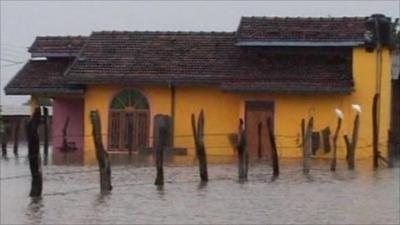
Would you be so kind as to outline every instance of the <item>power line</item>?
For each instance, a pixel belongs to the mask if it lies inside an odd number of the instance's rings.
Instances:
[[[1,51],[2,54],[5,54],[3,53],[8,54],[23,55],[27,55],[30,53],[26,51],[14,51],[16,50],[2,48]]]
[[[15,66],[23,64],[24,63],[12,63],[14,64],[10,64],[2,65],[1,67],[3,68]]]
[[[1,43],[1,46],[8,47],[16,48],[23,49],[28,49],[29,47],[17,45],[6,43]]]
[[[2,58],[0,58],[0,61],[8,62],[16,64],[24,63],[22,62],[16,61],[12,59]]]

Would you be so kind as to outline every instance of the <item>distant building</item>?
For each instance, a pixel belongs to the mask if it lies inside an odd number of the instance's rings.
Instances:
[[[19,136],[19,140],[24,141],[25,141],[25,134],[24,127],[25,125],[28,121],[31,115],[31,106],[25,106],[5,105],[1,105],[1,109],[0,112],[3,129],[6,133],[8,140],[9,144],[12,144],[13,137],[15,134],[15,127],[17,126],[17,122],[20,127],[18,135]],[[52,108],[53,107],[48,107],[49,111],[50,121],[51,124]],[[39,130],[40,136],[44,135],[41,133],[43,133],[42,129]]]
[[[105,145],[110,153],[127,153],[130,146],[135,151],[151,148],[153,117],[157,114],[168,114],[172,120],[172,142],[175,147],[186,148],[189,155],[194,154],[190,117],[192,113],[198,114],[202,108],[205,113],[205,142],[208,155],[234,155],[235,151],[228,137],[237,131],[240,117],[245,121],[250,158],[270,158],[270,144],[266,136],[266,118],[272,118],[280,157],[300,157],[302,153],[300,121],[314,115],[316,132],[329,126],[332,132],[336,125],[335,108],[340,108],[345,114],[341,135],[351,133],[354,115],[350,104],[356,103],[362,106],[360,137],[358,144],[357,157],[369,157],[372,153],[371,147],[372,139],[371,107],[376,88],[376,52],[366,52],[364,44],[367,17],[312,18],[243,17],[237,30],[233,32],[147,32],[112,31],[94,32],[89,36],[37,37],[29,51],[33,56],[8,84],[4,91],[9,95],[32,95],[33,100],[38,96],[48,96],[53,98],[53,147],[55,155],[59,154],[63,140],[61,135],[65,122],[69,117],[67,133],[68,141],[77,146],[76,159],[91,162],[95,157],[89,112],[96,109],[100,112]],[[389,49],[385,48],[383,52],[381,90],[380,140],[385,146],[390,122],[391,58]],[[344,156],[343,137],[339,138],[340,156]],[[320,150],[316,155],[330,156]]]

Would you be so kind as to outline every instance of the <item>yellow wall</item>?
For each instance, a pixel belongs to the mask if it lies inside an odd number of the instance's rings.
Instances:
[[[345,115],[339,140],[339,158],[344,156],[344,145],[342,135],[351,133],[353,121],[355,113],[351,110],[351,104],[356,103],[362,106],[358,147],[356,154],[358,158],[371,156],[372,131],[371,112],[372,101],[375,90],[375,53],[367,53],[362,47],[353,50],[353,73],[356,91],[349,95],[323,95],[313,96],[309,95],[267,94],[222,93],[217,87],[176,87],[175,132],[175,146],[188,148],[190,154],[194,154],[194,146],[191,129],[190,116],[193,112],[197,116],[202,108],[205,113],[205,142],[208,155],[233,155],[234,151],[229,143],[228,134],[237,132],[239,118],[243,118],[245,100],[269,100],[275,102],[275,130],[279,154],[282,157],[301,157],[301,151],[299,147],[300,141],[300,120],[314,114],[315,121],[315,130],[321,130],[328,126],[334,131],[336,124],[335,107],[343,110]],[[85,95],[85,162],[94,159],[93,142],[91,138],[91,128],[89,116],[91,110],[98,109],[102,120],[103,133],[107,133],[108,119],[108,110],[110,102],[115,95],[124,88],[120,87],[104,85],[100,86],[89,86]],[[383,66],[380,139],[382,146],[381,152],[386,154],[387,131],[389,127],[390,91],[390,59],[389,51],[384,51],[383,58]],[[142,92],[148,99],[152,116],[159,113],[170,114],[170,89],[166,86],[124,87],[126,88],[135,88]],[[106,147],[108,138],[103,138]],[[321,153],[320,157],[331,157]]]

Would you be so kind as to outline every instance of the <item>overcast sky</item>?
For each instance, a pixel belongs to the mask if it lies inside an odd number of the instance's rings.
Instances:
[[[394,18],[400,15],[400,0],[353,1],[232,1],[159,1],[144,2],[136,1],[112,1],[106,2],[86,1],[7,1],[1,0],[1,86],[1,104],[8,105],[18,105],[27,100],[26,96],[19,97],[5,96],[3,88],[28,59],[27,47],[31,45],[36,36],[53,35],[89,35],[92,31],[111,30],[169,30],[174,31],[178,30],[185,31],[234,31],[237,27],[241,16],[367,16],[374,13],[381,13]]]

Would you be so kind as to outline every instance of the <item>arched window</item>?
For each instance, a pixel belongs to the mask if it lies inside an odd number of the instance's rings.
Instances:
[[[135,90],[124,90],[117,95],[112,101],[110,106],[109,121],[109,151],[137,151],[139,148],[148,146],[150,114],[148,101],[141,93]]]
[[[121,92],[120,92],[113,100],[111,104],[111,109],[123,109],[127,108],[142,109],[149,109],[149,106],[146,98],[139,92],[135,90],[125,90]]]

